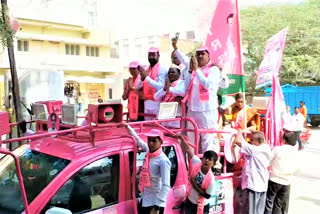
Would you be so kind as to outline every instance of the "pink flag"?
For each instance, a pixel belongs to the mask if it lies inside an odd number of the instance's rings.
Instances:
[[[230,94],[245,90],[245,84],[241,60],[241,43],[239,21],[239,13],[237,0],[204,0],[204,4],[198,12],[198,21],[197,28],[198,34],[202,34],[203,39],[202,41],[209,49],[211,62],[218,64],[229,77],[230,81],[230,85],[228,89],[223,92],[223,94]]]
[[[287,28],[282,30],[267,40],[266,44],[266,48],[263,61],[260,64],[257,78],[256,83],[256,88],[260,88],[264,87],[269,86],[272,84],[273,80],[273,76],[275,73],[278,74],[280,68],[285,42],[287,32]]]
[[[283,127],[282,115],[285,113],[285,103],[284,98],[280,84],[280,82],[277,76],[278,75],[274,75],[272,83],[272,91],[268,105],[268,113],[265,118],[268,118],[266,128],[266,138],[272,148],[276,146],[279,146],[281,142],[281,134]]]
[[[272,84],[272,90],[270,98],[268,105],[266,125],[266,137],[268,142],[270,143],[271,147],[279,146],[281,142],[281,134],[283,127],[282,115],[285,111],[285,103],[280,83],[278,76],[282,58],[282,54],[284,49],[286,35],[287,33],[287,29],[283,29],[283,30],[276,34],[272,37],[266,42],[266,49],[264,58],[259,68],[259,70],[256,84],[256,88],[260,88]]]

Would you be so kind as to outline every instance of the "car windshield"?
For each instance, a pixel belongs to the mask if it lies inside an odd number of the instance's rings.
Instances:
[[[70,161],[28,149],[25,146],[23,149],[19,148],[14,152],[18,157],[22,172],[28,203],[30,204],[39,193],[70,163]],[[15,163],[12,157],[4,156],[0,161],[0,214],[6,214],[21,213],[24,209],[24,205],[22,200],[22,196],[17,175]]]

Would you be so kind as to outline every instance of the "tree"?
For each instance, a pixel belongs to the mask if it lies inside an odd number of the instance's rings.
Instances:
[[[20,101],[20,95],[19,86],[16,68],[14,52],[13,47],[13,32],[9,24],[8,9],[7,4],[7,0],[1,0],[1,4],[0,31],[0,39],[3,46],[8,48],[8,54],[10,66],[11,75],[12,87],[12,93],[15,112],[16,121],[20,121],[22,119],[22,115]],[[19,129],[17,133],[18,137],[21,135]],[[12,149],[12,144],[9,145],[10,149],[11,151]]]
[[[280,78],[282,84],[287,83],[298,85],[320,85],[320,68],[319,64],[320,54],[320,24],[319,20],[320,14],[320,0],[308,0],[306,3],[298,5],[268,6],[266,7],[252,7],[241,11],[241,26],[244,46],[247,47],[247,56],[245,66],[245,70],[248,77],[248,90],[254,88],[256,75],[259,66],[263,58],[266,40],[284,28],[289,27],[288,31],[282,63]]]

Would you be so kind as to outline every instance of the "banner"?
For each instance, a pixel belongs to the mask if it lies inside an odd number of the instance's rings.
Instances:
[[[270,86],[272,84],[273,78],[274,73],[278,76],[279,69],[280,69],[283,52],[284,48],[287,31],[287,27],[270,38],[266,43],[266,48],[264,56],[264,58],[260,64],[257,78],[256,83],[256,89]]]
[[[206,35],[202,38],[202,42],[209,48],[211,62],[219,65],[228,76],[230,80],[230,84],[229,88],[219,91],[219,94],[223,95],[228,94],[232,94],[245,91],[245,84],[244,73],[242,68],[241,43],[239,20],[238,0],[203,0],[203,4],[198,12],[197,23],[197,31],[200,35]]]
[[[281,144],[281,132],[283,128],[283,124],[282,116],[286,111],[284,96],[283,97],[282,89],[280,85],[280,82],[277,76],[278,75],[274,75],[272,79],[272,90],[268,105],[267,111],[267,115],[266,134],[265,134],[267,142],[270,144],[271,148],[282,145]]]

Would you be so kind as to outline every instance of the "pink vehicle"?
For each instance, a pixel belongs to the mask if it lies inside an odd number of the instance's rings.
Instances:
[[[135,139],[129,135],[126,129],[117,127],[122,121],[122,104],[102,104],[98,105],[90,105],[87,120],[89,125],[48,133],[44,133],[42,128],[41,134],[17,139],[12,139],[0,142],[0,144],[9,143],[25,140],[32,141],[11,152],[0,147],[0,155],[4,154],[0,161],[0,213],[55,214],[84,213],[93,214],[116,213],[137,213],[137,201],[140,196],[137,186],[140,169],[145,153],[138,150]],[[165,139],[163,145],[164,152],[172,163],[171,174],[171,189],[168,195],[165,213],[182,213],[181,202],[185,199],[188,182],[188,163],[178,142],[173,136],[175,132],[184,131],[179,129],[169,130],[158,123],[168,120],[158,120],[154,121],[130,123],[143,140],[143,134],[152,128],[156,127],[165,133]],[[239,184],[239,179],[232,173],[226,173],[226,161],[224,161],[224,173],[216,178],[217,184],[216,194],[210,199],[210,213],[234,213],[234,190]],[[7,113],[0,112],[1,135],[10,133]],[[206,130],[199,130],[192,119],[184,118],[194,123],[195,127],[194,131],[196,136],[201,132],[206,132]],[[194,149],[198,152],[198,140]],[[181,120],[180,117],[172,120]]]

